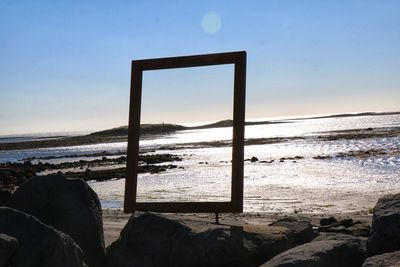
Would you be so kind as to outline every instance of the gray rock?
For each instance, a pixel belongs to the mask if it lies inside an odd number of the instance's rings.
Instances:
[[[328,217],[330,218],[322,218],[320,221],[320,225],[322,226],[326,226],[331,224],[337,222],[336,218],[332,217]]]
[[[37,266],[44,267],[78,267],[87,266],[84,262],[82,252],[78,245],[67,235],[41,222],[34,217],[13,209],[4,207],[0,207],[0,232],[1,232],[18,240],[18,247],[11,257],[10,261],[10,265],[14,267],[33,267]]]
[[[339,231],[332,231],[335,232],[346,234],[350,234],[355,236],[368,237],[370,233],[371,229],[370,225],[367,223],[359,223],[351,226],[343,229],[344,230],[336,229]]]
[[[363,250],[365,251],[366,250],[366,246],[367,238],[363,237],[354,237],[350,235],[346,234],[335,233],[325,232],[327,233],[321,233],[313,240],[311,241],[325,241],[330,240],[339,241],[356,240],[360,240],[363,246]]]
[[[67,179],[63,176],[59,175],[50,175],[33,177],[17,189],[7,202],[6,205],[13,208],[34,216],[44,223],[50,225],[59,230],[69,235],[83,250],[85,262],[92,267],[99,267],[103,265],[105,257],[105,253],[102,214],[100,203],[96,194],[82,179]]]
[[[344,219],[346,220],[335,221],[329,224],[321,225],[318,229],[318,231],[323,232],[329,232],[347,234],[357,236],[368,237],[370,233],[370,226],[368,223],[364,223],[360,221],[354,221],[351,219]]]
[[[288,228],[292,235],[290,233],[287,238],[291,238],[296,244],[301,244],[309,242],[314,239],[317,235],[312,228],[311,222],[299,220],[295,218],[284,218],[286,219],[279,220],[276,222],[270,224],[270,226],[278,226]]]
[[[386,195],[379,199],[373,210],[373,214],[372,225],[371,233],[367,243],[367,253],[371,256],[384,253],[400,250],[400,193],[395,195]]]
[[[0,233],[0,267],[6,267],[10,265],[11,258],[15,252],[18,246],[18,241],[14,238],[4,234]]]
[[[400,266],[400,251],[396,251],[396,252],[380,254],[366,259],[362,267],[396,267]]]
[[[262,226],[248,225],[238,226],[216,225],[204,222],[184,220],[171,216],[159,215],[150,213],[146,213],[136,217],[132,216],[122,231],[119,239],[108,248],[106,267],[159,266],[258,266],[279,253],[298,245],[300,240],[306,239],[304,227],[300,227],[299,231],[282,226]]]
[[[361,266],[361,265],[366,257],[365,252],[365,239],[354,237],[349,235],[335,234],[330,233],[316,238],[311,243],[304,244],[286,251],[276,256],[269,261],[262,265],[262,267],[287,267],[291,266],[302,267],[338,267],[336,266],[346,267]]]

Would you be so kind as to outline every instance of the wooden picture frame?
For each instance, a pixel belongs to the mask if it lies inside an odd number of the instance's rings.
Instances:
[[[138,60],[132,61],[131,75],[130,102],[128,136],[127,165],[127,175],[125,183],[124,213],[132,213],[136,211],[149,211],[171,213],[238,213],[243,212],[243,178],[244,156],[244,140],[246,73],[246,51],[233,52],[188,56]],[[142,83],[143,71],[196,67],[205,66],[222,65],[224,64],[234,64],[234,88],[233,119],[232,162],[231,201],[226,202],[136,202],[140,129],[141,107]]]

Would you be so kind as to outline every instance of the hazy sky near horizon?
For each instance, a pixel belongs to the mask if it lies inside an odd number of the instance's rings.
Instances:
[[[130,70],[131,60],[139,59],[247,50],[247,85],[246,118],[371,111],[400,111],[400,1],[339,0],[211,1],[46,1],[0,0],[0,135],[38,132],[96,130],[126,125],[128,121]],[[144,76],[143,99],[143,122],[181,122],[219,120],[231,115],[232,101],[233,67],[229,65],[207,68],[146,72]]]

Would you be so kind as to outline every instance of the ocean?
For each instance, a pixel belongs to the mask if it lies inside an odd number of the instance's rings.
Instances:
[[[310,119],[287,119],[281,123],[245,126],[245,139],[276,138],[274,142],[256,143],[245,146],[244,193],[244,211],[249,212],[306,213],[369,212],[379,197],[385,194],[400,192],[400,115],[389,115],[364,116]],[[230,199],[231,167],[231,146],[207,147],[198,143],[205,142],[230,140],[232,136],[232,127],[225,127],[182,131],[150,139],[141,140],[140,148],[150,154],[168,153],[180,156],[183,160],[172,163],[180,167],[155,174],[146,173],[138,175],[138,201],[226,201]],[[62,156],[98,153],[103,151],[124,153],[127,146],[127,142],[116,142],[91,145],[24,150],[0,151],[0,162],[22,162],[25,158],[56,156],[60,158],[39,161],[55,163],[80,160],[80,157],[62,158]],[[123,207],[124,179],[113,179],[108,181],[100,182],[90,181],[89,184],[99,196],[103,208],[118,209]],[[373,133],[380,133],[361,137],[357,135],[359,129]],[[251,162],[251,157],[256,157],[259,161]],[[95,159],[100,157],[83,158]]]

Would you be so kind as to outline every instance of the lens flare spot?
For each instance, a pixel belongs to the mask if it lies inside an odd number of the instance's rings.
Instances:
[[[214,12],[208,12],[203,16],[201,24],[203,29],[206,33],[213,34],[217,33],[220,29],[222,25],[222,23],[221,18],[218,13]]]

